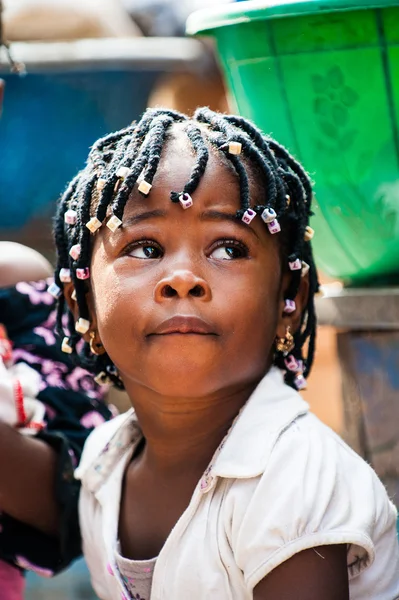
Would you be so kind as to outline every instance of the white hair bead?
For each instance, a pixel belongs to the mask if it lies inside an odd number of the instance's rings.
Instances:
[[[60,281],[63,283],[67,283],[71,282],[71,273],[70,269],[66,268],[61,268],[59,274]]]
[[[69,254],[74,260],[78,260],[79,257],[81,252],[81,246],[80,244],[76,244],[72,246],[69,252]]]
[[[233,141],[229,143],[228,152],[233,155],[240,155],[242,151],[242,145],[241,143],[236,141]]]
[[[106,179],[102,178],[99,178],[97,181],[96,188],[98,192],[101,192],[104,188],[106,184]]]
[[[60,296],[62,292],[62,291],[59,287],[54,281],[48,288],[48,293],[56,299],[58,299]]]
[[[70,346],[68,337],[64,337],[62,342],[61,347],[62,352],[69,354],[70,354],[73,352],[73,348]]]
[[[65,223],[71,225],[75,225],[77,220],[77,213],[75,210],[71,209],[70,209],[66,211],[64,215],[64,219]]]
[[[245,223],[249,225],[256,216],[256,212],[253,210],[249,208],[248,208],[243,215],[241,220]]]
[[[184,192],[179,195],[179,202],[183,209],[187,209],[193,206],[193,201],[191,196],[187,193]]]
[[[262,213],[261,216],[262,220],[266,223],[270,223],[276,219],[276,212],[273,208],[269,207],[266,207]]]
[[[143,179],[140,183],[138,187],[138,191],[143,194],[146,195],[148,195],[152,187],[152,185]]]
[[[280,224],[279,223],[277,219],[276,219],[268,223],[267,224],[268,228],[270,233],[273,234],[279,233],[281,230]]]
[[[290,270],[294,271],[297,270],[301,270],[302,268],[302,261],[298,258],[293,261],[289,262],[289,266]]]
[[[122,166],[117,170],[116,175],[119,178],[124,179],[129,175],[131,171],[128,167],[124,167]]]
[[[90,327],[90,323],[88,320],[81,318],[79,318],[77,322],[75,324],[75,330],[80,333],[82,334],[86,334]]]
[[[86,227],[93,233],[94,233],[101,227],[102,223],[97,217],[93,217],[86,223]]]
[[[113,232],[114,232],[121,226],[122,222],[116,215],[112,215],[106,224],[107,227]]]

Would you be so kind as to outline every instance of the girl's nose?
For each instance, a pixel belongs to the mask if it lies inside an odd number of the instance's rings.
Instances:
[[[189,270],[176,270],[170,275],[159,281],[155,289],[155,299],[157,302],[161,302],[166,299],[175,297],[183,299],[188,297],[199,298],[204,301],[209,301],[211,298],[211,291],[207,282],[203,279],[195,275]]]

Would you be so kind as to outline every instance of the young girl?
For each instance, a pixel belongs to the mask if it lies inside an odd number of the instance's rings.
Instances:
[[[84,548],[95,591],[104,600],[270,599],[323,600],[367,599],[392,600],[399,597],[399,554],[395,528],[396,512],[374,471],[311,413],[297,391],[304,388],[315,350],[314,295],[318,287],[310,242],[314,231],[308,226],[313,191],[306,173],[284,148],[243,118],[217,114],[203,107],[192,119],[169,110],[148,110],[138,123],[98,141],[92,148],[85,168],[72,182],[60,202],[55,231],[59,259],[56,274],[59,298],[58,327],[62,331],[62,318],[68,304],[69,330],[63,341],[64,351],[77,353],[104,380],[126,388],[134,409],[90,434],[77,475],[82,482],[80,514]]]

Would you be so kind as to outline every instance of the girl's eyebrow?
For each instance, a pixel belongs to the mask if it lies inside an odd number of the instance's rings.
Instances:
[[[246,224],[234,214],[230,213],[227,213],[215,210],[208,210],[202,212],[199,216],[200,220],[205,221],[209,220],[214,221],[226,221],[232,222],[240,227],[245,228],[246,231],[250,231],[258,240],[260,239],[256,231],[251,227]]]
[[[126,227],[133,225],[152,218],[163,217],[167,215],[167,211],[160,209],[155,209],[157,210],[148,211],[134,215],[128,216],[123,218],[123,226]]]
[[[199,218],[202,221],[229,221],[250,232],[259,240],[259,237],[256,231],[251,227],[244,223],[233,214],[215,210],[207,210],[200,213]],[[154,210],[127,216],[123,221],[123,227],[125,228],[153,218],[167,217],[167,211],[160,209],[156,209]]]

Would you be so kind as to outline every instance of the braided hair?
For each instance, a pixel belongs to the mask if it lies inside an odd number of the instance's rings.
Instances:
[[[237,175],[240,192],[240,206],[235,217],[248,223],[255,217],[263,220],[270,234],[278,234],[286,268],[291,270],[290,282],[285,294],[285,313],[293,312],[302,276],[309,273],[309,290],[308,299],[301,316],[300,326],[293,336],[293,348],[275,346],[274,363],[285,371],[285,382],[300,390],[311,369],[315,350],[316,320],[314,296],[318,289],[318,279],[310,242],[314,231],[308,226],[311,214],[312,187],[308,176],[300,164],[276,141],[262,133],[254,124],[242,117],[216,113],[207,108],[199,108],[192,118],[173,110],[161,109],[148,109],[139,121],[126,128],[98,140],[91,149],[86,166],[72,181],[59,202],[54,227],[58,258],[52,293],[59,297],[56,330],[64,339],[62,347],[95,373],[97,382],[113,383],[122,389],[123,385],[115,367],[106,352],[99,354],[92,345],[82,340],[82,335],[90,330],[90,313],[86,298],[90,268],[92,237],[100,227],[107,226],[112,232],[121,226],[126,204],[135,186],[143,196],[149,195],[161,158],[161,154],[170,136],[170,129],[177,123],[187,138],[195,155],[195,165],[183,190],[171,191],[170,198],[184,207],[189,206],[207,166],[210,150],[219,154]],[[77,323],[67,306],[63,292],[64,283],[73,282],[79,318]],[[261,184],[265,203],[251,208],[249,182],[254,179]]]

